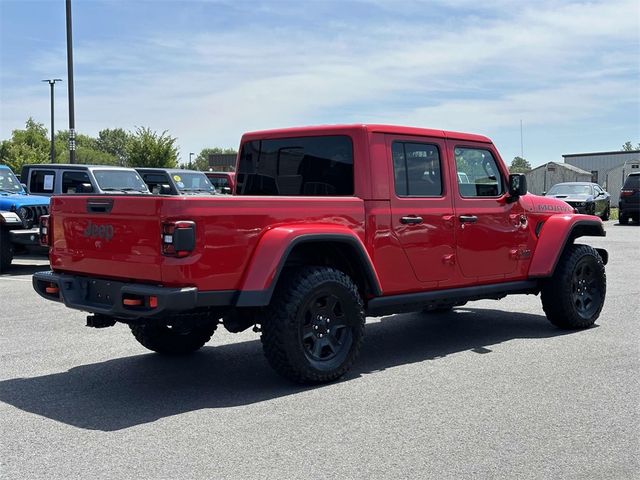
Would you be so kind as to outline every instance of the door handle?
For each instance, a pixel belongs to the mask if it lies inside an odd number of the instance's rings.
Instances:
[[[477,216],[473,215],[460,215],[459,218],[460,222],[463,223],[475,223],[477,220]]]
[[[419,224],[423,222],[423,218],[422,217],[414,216],[403,216],[405,217],[401,217],[400,222],[404,224]]]

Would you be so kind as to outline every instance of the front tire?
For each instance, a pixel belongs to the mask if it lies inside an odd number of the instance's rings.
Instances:
[[[600,218],[604,221],[608,221],[610,217],[610,208],[608,205]]]
[[[347,372],[357,357],[363,341],[365,318],[363,302],[358,290],[351,278],[342,271],[326,267],[305,267],[291,272],[275,293],[262,326],[262,342],[265,355],[270,365],[281,375],[297,383],[314,384],[332,381],[339,378]]]
[[[153,325],[149,324],[135,325],[130,325],[131,330],[133,335],[138,342],[146,348],[155,352],[168,355],[185,355],[196,351],[210,340],[217,327],[216,323],[194,326],[190,329],[174,328],[164,325]]]
[[[560,259],[552,278],[548,280],[542,289],[542,304],[546,315],[550,322],[563,329],[581,329],[591,327],[598,317],[603,307],[606,293],[606,277],[604,265],[600,256],[594,248],[586,245],[570,245],[565,251]]]

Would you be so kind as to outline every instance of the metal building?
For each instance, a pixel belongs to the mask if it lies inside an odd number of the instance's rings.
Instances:
[[[587,182],[591,181],[591,176],[590,172],[581,169],[569,164],[564,163],[548,162],[548,163],[535,168],[525,174],[527,181],[527,187],[528,191],[534,194],[542,195],[554,185],[558,183],[567,182]]]
[[[564,162],[591,173],[591,181],[599,184],[612,194],[611,188],[606,185],[606,180],[607,172],[612,169],[626,163],[640,160],[640,150],[630,151],[598,152],[590,153],[569,154],[563,155]]]
[[[611,206],[618,206],[620,191],[629,173],[634,172],[640,172],[640,161],[636,160],[637,161],[629,161],[623,164],[609,170],[606,175],[606,184],[605,189],[611,194]]]

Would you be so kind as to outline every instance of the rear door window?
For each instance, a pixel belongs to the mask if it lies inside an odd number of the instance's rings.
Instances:
[[[400,197],[410,196],[417,197],[442,196],[442,181],[440,155],[436,145],[397,141],[392,143],[392,152],[394,167],[394,179],[396,195]]]

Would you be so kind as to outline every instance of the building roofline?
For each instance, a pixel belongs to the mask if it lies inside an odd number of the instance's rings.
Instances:
[[[528,173],[532,172],[539,169],[544,168],[546,169],[550,165],[558,166],[577,173],[582,174],[591,175],[590,172],[582,169],[573,165],[567,163],[555,162],[551,161],[531,169]]]
[[[629,151],[619,151],[597,152],[584,153],[572,154],[566,154],[562,155],[563,158],[580,157],[592,156],[609,155],[617,155],[628,154],[639,153],[640,155],[640,150],[633,150]]]

